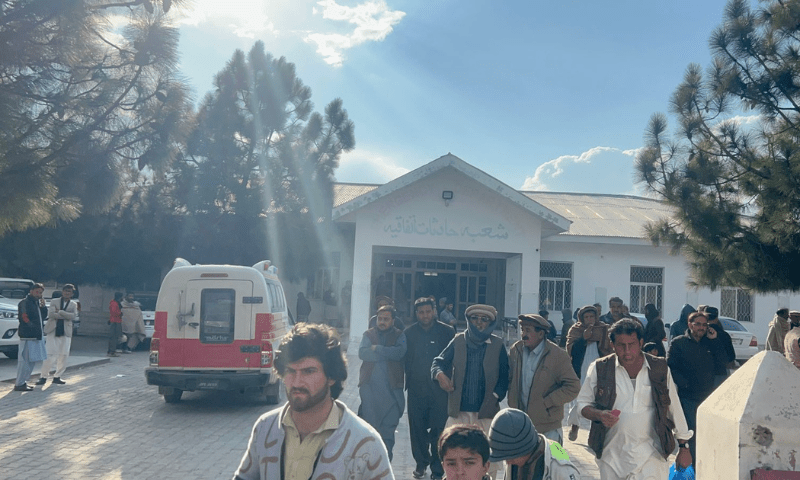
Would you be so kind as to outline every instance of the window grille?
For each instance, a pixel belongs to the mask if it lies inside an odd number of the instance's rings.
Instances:
[[[630,273],[630,302],[629,309],[631,313],[644,313],[644,308],[646,304],[650,303],[654,304],[659,311],[662,311],[663,293],[663,281],[664,269],[660,267],[631,266]]]
[[[566,262],[546,262],[540,262],[540,286],[539,290],[540,304],[540,309],[544,310],[553,311],[565,309],[572,309],[572,272],[573,264]]]
[[[753,322],[753,297],[746,291],[739,288],[721,288],[720,315],[730,317],[742,322]]]

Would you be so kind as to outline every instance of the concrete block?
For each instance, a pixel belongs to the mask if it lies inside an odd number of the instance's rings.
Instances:
[[[751,480],[751,470],[760,468],[773,470],[800,471],[797,458],[800,449],[800,371],[787,361],[784,356],[772,351],[762,351],[736,371],[700,405],[697,416],[697,477],[704,480]],[[698,368],[711,367],[698,365]]]

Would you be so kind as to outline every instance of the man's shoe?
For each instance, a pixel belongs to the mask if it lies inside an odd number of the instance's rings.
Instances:
[[[416,479],[421,479],[425,477],[425,470],[424,468],[422,469],[417,469],[413,471],[412,476]]]
[[[119,357],[119,355],[117,353],[113,352],[107,354],[108,357]]]
[[[122,353],[127,354],[133,353],[132,352],[131,350],[127,348],[122,350]]]
[[[52,381],[53,384],[56,384],[63,385],[67,383],[59,378],[61,377],[54,377]]]
[[[431,474],[431,480],[442,480],[443,476],[441,475]]]
[[[14,391],[31,391],[35,389],[33,387],[28,385],[25,383],[21,384],[23,385],[17,385],[14,387]]]
[[[45,385],[47,380],[46,377],[42,377],[34,384],[38,386],[42,385]]]

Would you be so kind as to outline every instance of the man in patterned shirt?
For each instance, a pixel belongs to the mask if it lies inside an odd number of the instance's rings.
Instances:
[[[347,374],[346,362],[335,330],[325,325],[298,323],[284,338],[276,355],[275,366],[286,387],[287,404],[263,415],[256,422],[243,458],[233,480],[316,480],[322,478],[362,480],[394,480],[386,449],[378,433],[367,423],[358,417],[343,403],[336,400],[342,391]]]

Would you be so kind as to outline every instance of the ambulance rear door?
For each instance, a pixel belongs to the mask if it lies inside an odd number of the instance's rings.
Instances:
[[[253,304],[265,299],[253,297],[253,281],[245,279],[215,278],[207,279],[189,280],[182,310],[190,312],[193,307],[195,315],[186,318],[185,324],[181,327],[183,334],[182,362],[184,369],[235,370],[260,368],[260,343],[253,338],[254,331]]]

